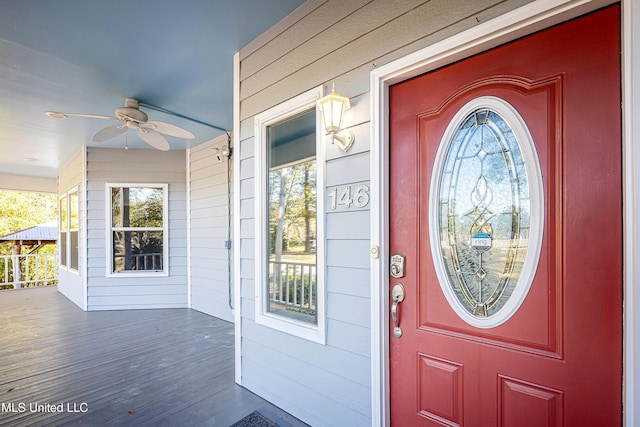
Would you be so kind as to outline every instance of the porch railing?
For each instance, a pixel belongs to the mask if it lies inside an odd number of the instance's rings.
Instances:
[[[315,264],[302,263],[269,261],[270,295],[270,301],[283,306],[296,309],[297,311],[315,315],[316,311],[316,283],[317,269]]]
[[[135,270],[150,270],[154,271],[163,269],[162,256],[164,255],[161,253],[151,253],[149,254],[140,254],[132,255],[132,259]]]
[[[114,256],[116,271],[141,270],[148,271],[158,271],[163,270],[163,253],[146,253],[142,254],[118,255]]]
[[[54,285],[58,284],[58,269],[57,254],[23,254],[19,255],[12,255],[0,256],[0,289],[15,289],[27,287]]]

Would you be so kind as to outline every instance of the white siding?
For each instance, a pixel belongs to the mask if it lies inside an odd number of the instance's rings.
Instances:
[[[370,184],[370,113],[369,74],[373,69],[522,5],[529,0],[474,2],[466,0],[403,0],[391,2],[383,0],[324,1],[310,0],[240,52],[240,73],[239,184],[239,220],[241,320],[241,381],[243,385],[314,426],[366,426],[372,423],[371,356],[370,219],[369,204],[363,208],[331,207],[330,199],[326,200],[326,227],[327,345],[320,345],[254,323],[255,264],[254,259],[254,164],[265,160],[255,158],[253,120],[255,115],[321,84],[328,88],[334,81],[338,92],[350,98],[352,107],[345,116],[346,126],[356,134],[352,150],[345,154],[334,145],[328,144],[326,156],[326,193]]]
[[[86,263],[86,245],[85,210],[84,184],[83,180],[85,167],[84,160],[84,149],[75,154],[67,164],[59,170],[58,177],[58,196],[65,194],[70,190],[77,187],[78,195],[79,224],[78,237],[78,254],[79,258],[78,271],[73,271],[63,267],[58,268],[58,291],[64,295],[75,304],[81,308],[85,309],[86,297],[86,284],[84,274],[84,270]]]
[[[83,175],[85,166],[83,160],[83,149],[74,155],[59,171],[58,176],[58,194],[62,195],[76,186],[80,185],[83,179]]]
[[[30,191],[35,192],[56,193],[57,189],[57,183],[56,179],[50,178],[41,178],[10,174],[4,173],[0,173],[0,189],[19,191]]]
[[[233,195],[231,189],[232,162],[226,160],[218,161],[215,150],[230,145],[225,135],[190,150],[188,154],[189,172],[190,214],[190,266],[191,308],[228,321],[233,321],[232,309],[233,297],[230,287],[232,278],[231,263],[232,250],[225,247],[225,241],[231,240],[232,230],[231,216]]]
[[[150,149],[135,150],[87,148],[87,197],[88,273],[88,310],[134,309],[141,308],[168,308],[187,307],[187,237],[186,152],[181,150],[172,150],[165,152]],[[168,183],[168,202],[169,256],[167,261],[169,265],[169,276],[137,277],[107,277],[107,218],[105,209],[106,203],[106,183],[120,183]]]

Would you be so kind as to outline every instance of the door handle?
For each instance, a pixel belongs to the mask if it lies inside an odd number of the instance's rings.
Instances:
[[[405,289],[401,283],[395,283],[392,289],[392,297],[393,301],[391,309],[391,312],[394,323],[394,327],[393,331],[395,338],[400,338],[402,335],[402,330],[399,325],[398,314],[398,305],[404,300],[405,296]]]

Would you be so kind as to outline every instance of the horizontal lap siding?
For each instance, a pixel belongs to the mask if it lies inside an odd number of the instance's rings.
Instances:
[[[230,181],[231,163],[224,160],[220,163],[215,156],[217,150],[229,144],[226,135],[200,145],[189,152],[190,229],[190,268],[191,308],[228,321],[233,321],[232,310],[230,304],[233,300],[230,290],[230,276],[231,251],[224,246],[231,232],[231,219],[229,212],[234,207],[230,204],[233,199],[232,185]]]
[[[70,159],[60,170],[58,174],[58,192],[60,196],[74,187],[78,186],[82,183],[84,169],[83,158],[83,152],[80,151]]]
[[[371,356],[370,209],[372,200],[365,206],[332,205],[331,193],[338,196],[349,185],[353,197],[355,190],[370,185],[370,110],[369,75],[373,69],[521,6],[530,0],[474,2],[466,0],[378,0],[368,1],[310,0],[240,52],[240,168],[239,172],[240,258],[242,337],[242,384],[312,425],[341,425],[362,426],[371,424]],[[325,204],[327,344],[323,346],[254,323],[255,295],[255,249],[254,165],[265,160],[255,158],[253,127],[255,115],[320,85],[328,92],[334,81],[338,92],[350,98],[351,106],[345,117],[345,126],[355,133],[355,143],[348,153],[341,152],[336,145],[328,144],[325,157],[327,198]],[[357,369],[342,369],[356,365]]]
[[[89,237],[87,254],[88,306],[89,310],[102,310],[156,308],[178,308],[187,306],[187,208],[186,185],[186,153],[181,150],[172,150],[165,152],[150,149],[142,150],[132,150],[87,148],[87,233]],[[167,261],[169,268],[169,276],[126,277],[107,277],[107,242],[106,183],[168,184],[168,235],[169,255]]]

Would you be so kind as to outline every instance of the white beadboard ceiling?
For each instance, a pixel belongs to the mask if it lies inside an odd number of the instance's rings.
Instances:
[[[128,97],[224,129],[232,129],[233,99],[233,54],[301,5],[302,0],[0,0],[0,174],[19,175],[41,178],[54,178],[59,167],[63,166],[82,146],[125,147],[125,135],[100,143],[93,143],[91,139],[96,131],[115,122],[90,118],[73,117],[63,120],[46,117],[45,111],[98,114],[112,116]],[[167,121],[188,129],[196,135],[195,140],[189,141],[168,137],[172,148],[181,149],[199,144],[223,133],[223,131],[141,106],[151,120]],[[130,130],[126,137],[129,148],[148,147]]]

